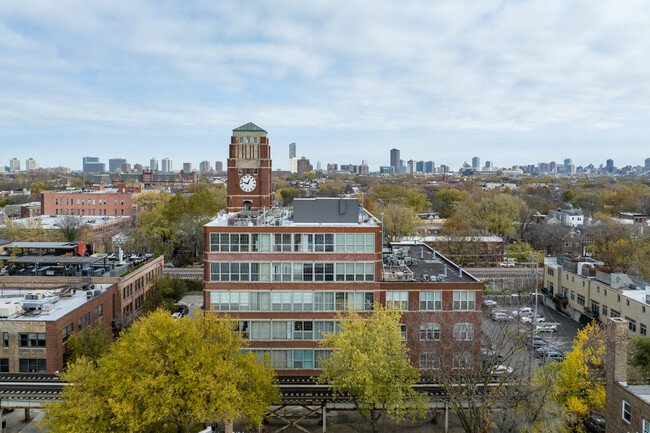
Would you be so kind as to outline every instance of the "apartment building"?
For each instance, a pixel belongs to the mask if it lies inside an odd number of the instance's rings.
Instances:
[[[548,210],[548,221],[552,222],[556,220],[565,225],[571,227],[576,227],[584,225],[584,215],[580,212],[572,210],[564,210],[558,209],[556,210]]]
[[[41,215],[48,215],[105,216],[109,216],[113,217],[122,216],[135,216],[135,204],[132,202],[133,194],[129,193],[122,193],[111,190],[102,190],[97,191],[88,191],[84,190],[68,192],[46,191],[41,194]]]
[[[546,258],[544,266],[544,290],[552,296],[554,307],[578,321],[581,315],[598,318],[604,322],[608,318],[620,317],[628,321],[629,336],[647,336],[647,328],[650,324],[650,283],[631,277],[627,274],[611,272],[604,268],[601,262],[586,257],[569,257],[559,254],[556,258]]]

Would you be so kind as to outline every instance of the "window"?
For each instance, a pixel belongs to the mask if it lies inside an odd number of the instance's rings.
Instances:
[[[79,317],[78,322],[78,332],[80,332],[87,328],[90,324],[90,313],[87,313]]]
[[[577,295],[577,303],[582,306],[585,306],[585,301],[586,303],[584,296],[580,295]]]
[[[332,351],[330,350],[314,350],[314,368],[318,369],[322,369],[322,361],[323,361],[330,358],[331,356]]]
[[[309,369],[313,368],[313,350],[293,350],[293,368],[304,368]]]
[[[650,433],[650,422],[649,422],[644,419],[642,421],[642,433]]]
[[[442,310],[442,291],[420,291],[420,310],[425,311],[438,311]]]
[[[70,335],[73,333],[73,323],[71,323],[64,328],[63,327],[62,336],[62,342],[65,344]]]
[[[636,332],[636,321],[627,317],[624,318],[628,321],[628,327],[630,331],[635,332]]]
[[[406,341],[408,336],[408,330],[407,325],[403,324],[399,324],[402,340]]]
[[[46,359],[19,359],[19,371],[26,373],[46,373]]]
[[[548,267],[547,272],[549,276],[554,276],[554,270],[550,268],[549,269]]]
[[[454,325],[454,340],[465,341],[470,341],[474,340],[474,325],[470,323],[458,323]]]
[[[294,291],[252,292],[244,291],[212,291],[210,295],[211,311],[347,311],[351,310],[364,311],[372,311],[374,307],[374,292],[328,292]]]
[[[335,332],[336,321],[314,321],[314,340],[321,340],[325,338],[326,334],[333,333]]]
[[[640,334],[644,336],[648,335],[647,334],[646,324],[640,324]]]
[[[453,358],[453,365],[454,369],[468,369],[472,367],[473,357],[471,352],[455,352]]]
[[[0,358],[0,373],[8,373],[9,371],[9,359],[7,358]]]
[[[313,340],[313,321],[294,321],[294,333],[293,338],[299,340]]]
[[[292,244],[291,234],[282,234],[278,233],[274,235],[274,247],[273,251],[278,252],[291,252]]]
[[[622,400],[622,418],[626,423],[630,424],[631,420],[631,407],[629,403],[624,400]]]
[[[394,307],[398,309],[408,310],[408,291],[387,291],[386,294],[386,304],[388,308]]]
[[[8,348],[9,346],[9,333],[7,332],[3,332],[3,342],[2,347],[4,348]]]
[[[608,313],[608,307],[604,305],[602,307],[603,316],[607,317]]]
[[[25,347],[32,348],[42,348],[46,347],[45,339],[46,333],[20,333],[20,342],[19,346],[23,348]]]
[[[611,316],[609,317],[617,318],[615,317],[620,317],[620,313],[618,311],[614,310],[609,310],[611,311]]]
[[[571,300],[575,300],[575,292],[573,291],[571,291]]]
[[[420,341],[434,341],[440,340],[441,332],[441,328],[439,324],[435,323],[422,323],[420,326]]]
[[[96,321],[100,320],[103,316],[103,304],[99,304],[94,310],[94,317],[95,321]],[[136,299],[136,306],[139,298],[141,302],[141,297],[140,297]],[[136,309],[138,309],[137,306]]]
[[[419,369],[440,369],[441,362],[440,360],[440,356],[438,353],[430,352],[424,352],[420,354],[419,361]]]
[[[476,292],[472,291],[453,291],[453,309],[457,311],[470,310],[475,310],[475,302]]]
[[[600,314],[600,304],[594,301],[592,301],[591,304],[591,309],[594,314]]]

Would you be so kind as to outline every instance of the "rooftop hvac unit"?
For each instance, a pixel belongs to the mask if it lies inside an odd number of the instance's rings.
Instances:
[[[87,300],[91,300],[93,298],[93,294],[92,291],[88,291],[87,290],[86,295]]]
[[[7,302],[0,304],[0,317],[4,318],[12,316],[21,312],[22,308],[20,302]]]

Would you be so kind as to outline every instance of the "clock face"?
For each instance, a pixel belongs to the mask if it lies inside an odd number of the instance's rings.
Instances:
[[[256,179],[250,175],[246,175],[240,178],[239,187],[245,192],[252,192],[256,187]]]

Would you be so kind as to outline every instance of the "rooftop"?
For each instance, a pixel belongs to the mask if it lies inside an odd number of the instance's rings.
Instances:
[[[237,128],[233,129],[233,132],[262,132],[267,133],[267,131],[263,129],[251,122],[248,123]]]
[[[628,385],[624,383],[620,384],[631,393],[636,396],[643,400],[646,404],[650,404],[650,385]]]
[[[388,251],[384,251],[383,281],[418,281],[422,282],[437,281],[456,283],[461,282],[479,282],[479,280],[429,246],[419,241],[403,241],[399,242],[390,242]]]
[[[268,209],[258,212],[243,212],[221,213],[213,220],[205,225],[205,227],[230,227],[234,226],[247,227],[335,227],[358,226],[376,227],[380,225],[380,221],[367,211],[359,206],[357,199],[322,198],[316,199],[295,199],[293,207],[275,208]]]
[[[56,290],[22,290],[0,289],[0,320],[23,321],[57,321],[96,297],[106,292],[113,285],[109,284],[91,284],[84,290],[68,288]],[[39,294],[43,298],[38,301],[42,306],[35,308],[29,308],[31,302],[25,298],[29,294]]]
[[[14,223],[22,226],[25,225],[30,226],[38,221],[40,221],[42,228],[47,230],[52,229],[58,229],[61,216],[53,215],[43,215],[39,216],[26,218],[21,218],[12,220]],[[82,216],[76,217],[81,219],[82,224],[91,227],[98,226],[130,218],[129,216]]]

